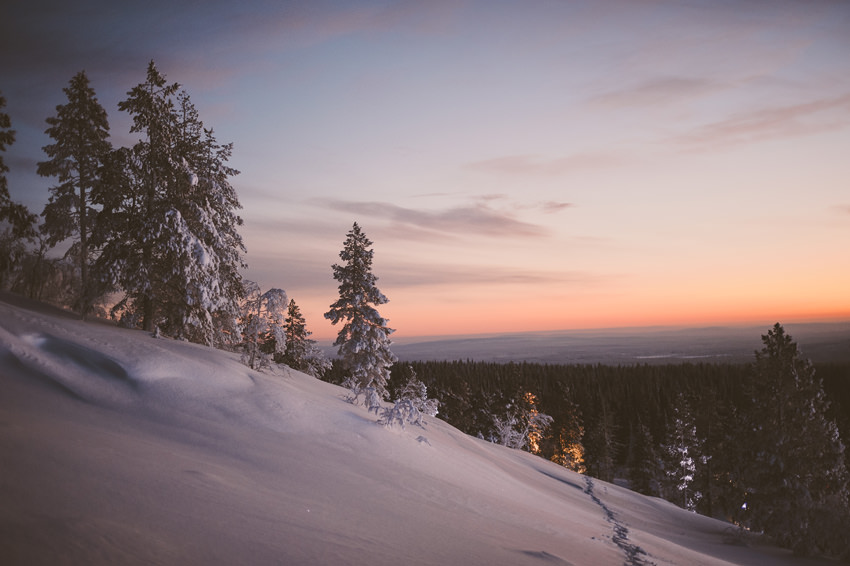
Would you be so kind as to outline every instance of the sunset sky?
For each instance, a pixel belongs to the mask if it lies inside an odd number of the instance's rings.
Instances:
[[[143,77],[151,58],[170,81],[180,82],[220,141],[235,143],[231,165],[243,172],[231,180],[242,201],[248,278],[265,287],[281,287],[300,305],[315,338],[330,339],[337,331],[321,316],[338,296],[330,268],[355,220],[374,243],[374,272],[389,303],[379,308],[401,341],[417,336],[652,325],[702,325],[850,319],[850,3],[844,0],[536,1],[224,2],[11,1],[0,10],[0,88],[18,140],[5,154],[12,197],[40,213],[52,181],[34,174],[49,138],[43,133],[71,77],[84,68],[109,116],[114,145],[132,144],[128,118],[116,106]]]

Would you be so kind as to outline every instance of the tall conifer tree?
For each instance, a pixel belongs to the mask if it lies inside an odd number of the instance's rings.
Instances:
[[[122,305],[141,317],[143,329],[152,330],[156,325],[168,333],[200,343],[219,344],[236,335],[235,326],[243,291],[239,268],[244,266],[242,254],[246,250],[236,228],[243,223],[235,211],[241,207],[228,178],[239,173],[226,165],[233,146],[218,143],[211,129],[205,129],[187,93],[176,83],[169,84],[151,61],[148,67],[146,81],[133,88],[118,108],[133,116],[131,131],[143,136],[131,149],[114,154],[109,179],[122,190],[122,195],[98,195],[111,206],[104,206],[102,271],[112,283],[125,291],[126,297]]]
[[[285,349],[279,361],[294,369],[319,378],[330,368],[330,363],[316,344],[315,340],[310,338],[311,333],[306,326],[306,321],[295,301],[290,300],[285,321],[285,334],[286,340]]]
[[[748,490],[748,507],[753,527],[763,530],[801,555],[820,550],[836,551],[828,547],[841,539],[845,552],[850,552],[845,523],[838,518],[848,516],[848,475],[844,460],[844,449],[835,422],[828,418],[828,404],[822,384],[809,360],[802,358],[796,344],[778,323],[762,338],[764,346],[756,355],[752,378],[749,384],[750,405],[746,417],[747,428],[744,439],[751,450],[744,468],[744,482]]]
[[[698,435],[694,420],[694,416],[689,403],[683,394],[679,393],[676,398],[673,407],[673,417],[668,426],[666,438],[663,448],[666,480],[666,495],[669,500],[693,512],[702,495],[699,491],[695,490],[693,486],[698,466],[703,462],[702,447],[702,442]]]
[[[657,495],[659,483],[661,458],[649,428],[644,422],[638,420],[631,435],[629,447],[628,468],[630,483],[633,490],[646,495]]]
[[[0,94],[0,221],[7,221],[11,227],[11,235],[13,239],[29,238],[34,236],[32,227],[35,222],[36,218],[24,205],[13,202],[9,192],[6,174],[11,169],[4,163],[2,154],[15,140],[15,130],[11,130],[11,121],[9,115],[4,110],[7,100]]]
[[[339,256],[345,263],[332,265],[334,279],[339,281],[339,298],[324,315],[332,324],[343,323],[335,342],[344,367],[348,373],[346,385],[354,389],[373,388],[382,399],[387,397],[387,382],[390,376],[389,369],[396,360],[390,349],[391,342],[389,336],[394,330],[387,327],[387,320],[382,318],[374,306],[389,302],[376,286],[377,277],[372,274],[373,249],[369,248],[372,244],[355,221],[344,243],[344,247]]]
[[[84,71],[79,71],[63,90],[67,97],[67,104],[56,106],[56,116],[47,118],[46,122],[50,127],[45,131],[55,142],[42,147],[49,159],[38,164],[37,174],[47,177],[57,177],[59,184],[51,188],[49,200],[42,213],[44,220],[42,230],[47,236],[47,243],[51,246],[73,237],[74,243],[65,255],[75,256],[80,275],[80,288],[78,292],[77,307],[83,316],[87,315],[94,293],[89,276],[90,252],[89,240],[96,211],[91,207],[93,190],[99,181],[103,166],[111,149],[107,113],[99,103]]]
[[[99,235],[104,241],[104,248],[99,260],[99,269],[111,283],[125,292],[125,299],[119,304],[133,313],[145,330],[152,331],[161,320],[159,306],[167,281],[165,272],[173,262],[166,252],[168,204],[176,190],[178,160],[172,151],[177,137],[176,118],[173,98],[178,91],[179,83],[168,84],[151,60],[147,70],[146,80],[128,91],[128,98],[119,103],[119,110],[129,113],[134,121],[129,132],[141,134],[139,141],[129,150],[121,150],[110,160],[113,169],[107,176],[122,193],[110,195],[105,189],[97,195],[104,203],[104,221]]]
[[[15,131],[11,129],[11,121],[9,115],[4,111],[6,99],[0,94],[0,288],[5,288],[9,281],[9,277],[19,266],[25,254],[25,240],[29,240],[35,237],[35,232],[33,228],[37,218],[24,205],[11,201],[6,174],[10,168],[3,162],[3,153],[15,140]]]
[[[613,481],[614,477],[616,458],[621,447],[617,439],[616,426],[613,415],[604,399],[601,403],[601,409],[592,422],[588,427],[584,443],[586,468],[589,474],[605,481]]]

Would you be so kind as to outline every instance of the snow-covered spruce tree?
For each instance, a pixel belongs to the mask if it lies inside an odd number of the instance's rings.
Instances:
[[[306,327],[306,321],[294,299],[289,302],[284,324],[285,336],[285,348],[282,353],[274,358],[276,362],[285,364],[291,368],[320,379],[331,367],[331,363],[317,346],[316,341],[309,338],[312,333]]]
[[[389,336],[394,330],[387,327],[387,320],[381,317],[373,305],[385,304],[389,301],[376,286],[377,278],[371,273],[373,256],[372,244],[355,221],[345,241],[339,256],[345,263],[332,265],[333,276],[339,283],[339,298],[324,315],[332,324],[343,323],[335,343],[344,368],[348,373],[345,384],[357,394],[361,389],[374,388],[379,398],[386,399],[390,368],[397,359],[390,350],[391,343]]]
[[[90,241],[92,247],[101,251],[92,264],[92,278],[97,280],[98,284],[112,292],[124,292],[124,296],[112,309],[112,314],[121,313],[120,323],[127,327],[140,326],[142,315],[142,302],[143,274],[132,275],[133,269],[143,270],[143,256],[141,231],[145,221],[146,205],[143,195],[144,187],[142,165],[135,152],[131,148],[121,147],[113,150],[106,156],[100,179],[91,192],[92,203],[100,207],[99,213],[94,217]],[[132,292],[130,282],[135,283],[137,290]]]
[[[3,153],[15,140],[15,131],[11,129],[11,121],[9,116],[4,110],[7,100],[0,94],[0,288],[5,287],[6,276],[13,270],[25,251],[23,242],[34,237],[35,233],[33,227],[37,218],[24,205],[11,201],[6,174],[10,168],[3,162]]]
[[[177,191],[177,158],[172,151],[177,135],[174,98],[179,88],[178,83],[168,84],[152,62],[148,66],[146,80],[129,91],[127,99],[119,103],[119,109],[133,115],[132,133],[139,133],[141,139],[131,148],[120,148],[111,154],[102,181],[93,195],[93,201],[103,207],[97,226],[95,241],[103,247],[95,266],[101,279],[126,294],[115,308],[129,325],[138,321],[145,330],[151,331],[162,321],[158,302],[165,291],[172,260],[166,246],[172,235],[165,227],[169,205]]]
[[[168,253],[171,235],[166,228],[170,204],[176,191],[178,158],[173,151],[178,133],[173,99],[179,88],[178,83],[168,84],[152,61],[148,66],[146,80],[129,91],[127,99],[119,103],[119,110],[128,112],[134,120],[129,132],[141,134],[141,139],[126,153],[124,162],[112,161],[113,165],[124,165],[127,169],[115,172],[116,176],[123,173],[128,182],[117,186],[128,192],[120,194],[123,204],[127,203],[134,208],[130,214],[117,214],[110,210],[107,219],[123,219],[128,222],[112,224],[100,258],[103,267],[101,271],[112,276],[110,282],[125,292],[124,305],[139,318],[144,329],[150,331],[161,322],[158,304],[165,292],[172,259]],[[107,197],[108,187],[104,186],[104,191],[98,196]]]
[[[238,333],[235,326],[243,290],[239,273],[245,249],[237,229],[242,222],[235,212],[240,205],[228,178],[239,173],[226,165],[232,150],[231,144],[219,145],[211,130],[205,129],[189,99],[177,83],[169,84],[151,61],[148,67],[146,81],[131,89],[118,108],[134,117],[131,132],[141,134],[141,138],[131,149],[114,152],[96,201],[103,204],[103,220],[97,228],[104,247],[97,265],[104,278],[126,294],[119,306],[141,319],[141,327],[151,331],[155,325],[173,336],[211,345],[225,344]]]
[[[541,440],[553,421],[552,417],[538,411],[536,395],[527,391],[517,393],[516,399],[509,403],[503,415],[494,415],[493,420],[494,435],[491,440],[502,445],[517,449],[526,450],[535,454],[539,453]]]
[[[286,339],[284,327],[284,319],[287,302],[287,297],[285,291],[275,288],[262,292],[257,284],[251,281],[244,281],[245,295],[241,309],[242,361],[252,369],[260,369],[269,367],[274,360],[274,356],[283,353],[286,343]]]
[[[846,524],[848,516],[848,475],[844,459],[844,449],[835,422],[828,418],[829,403],[812,364],[801,356],[796,344],[778,322],[762,339],[765,347],[756,352],[751,381],[747,385],[749,403],[745,417],[746,426],[740,441],[750,449],[743,464],[743,482],[747,489],[747,503],[752,527],[772,535],[780,543],[791,548],[800,555],[817,551],[850,555]]]
[[[433,417],[438,414],[439,406],[438,399],[428,398],[428,391],[427,387],[418,377],[412,366],[407,366],[408,378],[398,394],[398,400],[410,400],[415,407],[425,415]]]
[[[666,478],[665,489],[667,499],[692,512],[703,495],[692,487],[697,471],[698,466],[704,462],[702,451],[702,442],[698,436],[692,412],[688,403],[683,394],[679,393],[676,398],[673,408],[673,416],[668,428],[666,439],[663,448],[663,458]]]
[[[218,144],[212,129],[204,129],[188,99],[188,95],[184,91],[180,97],[180,108],[185,109],[189,104],[190,110],[180,124],[183,131],[192,132],[194,127],[202,132],[197,139],[193,133],[179,138],[188,142],[182,154],[183,182],[188,184],[175,207],[174,217],[183,218],[177,225],[179,240],[176,244],[177,257],[183,261],[182,269],[174,271],[174,279],[181,292],[166,295],[165,307],[178,329],[177,333],[193,341],[219,344],[227,342],[229,333],[233,332],[243,288],[239,269],[246,266],[241,256],[245,249],[238,228],[243,221],[235,212],[241,207],[234,189],[228,179],[239,172],[226,165],[232,153],[232,144]]]
[[[424,427],[423,416],[433,416],[437,414],[438,403],[436,399],[427,399],[427,386],[418,379],[412,366],[407,366],[407,380],[398,392],[392,407],[385,407],[380,412],[379,423],[389,427],[397,423],[404,429],[407,423]]]
[[[57,177],[59,184],[50,188],[50,197],[42,213],[44,223],[41,228],[47,239],[48,245],[53,246],[71,237],[73,244],[66,253],[66,257],[74,257],[80,274],[80,287],[77,291],[75,308],[85,317],[97,293],[89,277],[90,252],[89,239],[96,211],[92,206],[92,191],[98,182],[108,155],[112,149],[108,140],[109,132],[107,113],[99,103],[84,71],[80,71],[71,80],[68,87],[63,90],[69,102],[56,107],[56,116],[47,118],[46,122],[50,126],[45,132],[55,141],[42,149],[49,159],[38,163],[37,174],[46,177]]]

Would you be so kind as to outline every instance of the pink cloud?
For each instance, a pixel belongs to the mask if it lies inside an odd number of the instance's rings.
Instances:
[[[496,209],[488,204],[489,199],[486,197],[470,204],[438,210],[423,210],[407,208],[384,202],[362,202],[325,199],[317,202],[320,206],[357,215],[367,216],[392,222],[409,229],[422,230],[425,234],[482,235],[496,237],[540,237],[548,235],[548,230],[541,226],[520,220],[511,212]]]
[[[616,108],[636,106],[651,106],[664,105],[709,94],[725,88],[722,84],[711,80],[695,78],[671,76],[651,79],[631,88],[620,89],[597,95],[590,100],[591,106],[606,108]]]
[[[530,286],[549,285],[599,286],[605,283],[609,277],[589,272],[575,271],[548,271],[517,269],[501,266],[487,266],[477,265],[468,267],[448,264],[427,264],[419,263],[397,264],[384,268],[380,279],[386,284],[395,287],[407,287],[449,285],[455,286],[460,285],[480,286],[485,285],[526,285]]]
[[[541,203],[540,207],[544,212],[549,213],[556,213],[566,209],[574,206],[574,203],[564,202],[546,201],[548,202]]]
[[[673,138],[670,142],[686,149],[711,149],[736,144],[747,143],[769,139],[801,136],[846,128],[850,123],[850,94],[846,94],[836,97],[828,98],[792,105],[762,109],[746,113],[740,113],[723,120],[705,125],[683,135]]]

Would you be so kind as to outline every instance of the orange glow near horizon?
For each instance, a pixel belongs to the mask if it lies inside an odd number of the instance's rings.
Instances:
[[[718,300],[704,300],[688,309],[686,304],[673,304],[650,300],[630,302],[621,298],[617,300],[601,300],[571,303],[565,302],[554,305],[545,301],[523,303],[507,301],[500,303],[485,302],[461,305],[437,302],[417,308],[400,300],[394,300],[378,309],[389,321],[389,326],[397,330],[392,337],[397,340],[434,336],[493,334],[523,332],[665,326],[680,327],[764,325],[768,327],[775,323],[828,322],[850,321],[850,302],[835,307],[826,301],[794,304],[781,302],[742,300],[725,304]],[[324,333],[314,330],[316,339],[333,340],[338,329],[328,324]]]

